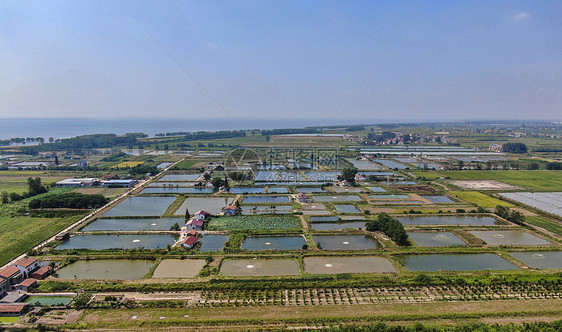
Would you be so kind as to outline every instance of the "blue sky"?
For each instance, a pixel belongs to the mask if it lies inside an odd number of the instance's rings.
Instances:
[[[230,116],[151,39],[152,34],[235,118],[306,119],[309,125],[323,123],[397,47],[410,37],[408,41],[327,123],[336,123],[342,119],[370,122],[385,121],[430,121],[486,119],[560,119],[562,110],[562,1],[119,1],[0,1],[0,117],[109,117],[224,118]]]

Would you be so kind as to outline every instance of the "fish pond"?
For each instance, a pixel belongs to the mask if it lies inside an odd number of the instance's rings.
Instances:
[[[166,248],[168,244],[173,245],[177,240],[179,236],[172,234],[125,234],[121,235],[79,235],[73,236],[68,240],[58,245],[56,249],[60,250],[67,249],[88,249],[92,250],[115,249],[137,249],[141,248],[150,249]]]
[[[380,247],[379,243],[376,239],[371,236],[365,235],[313,235],[312,238],[315,243],[324,250],[361,250],[376,249]]]
[[[149,187],[142,190],[140,194],[176,194],[180,193],[187,194],[211,194],[217,191],[213,188],[201,187]]]
[[[396,218],[404,225],[456,225],[489,226],[502,224],[492,217],[461,216],[422,216],[420,217],[402,217]]]
[[[326,231],[332,230],[349,229],[365,229],[365,226],[366,222],[364,221],[356,221],[354,222],[331,223],[322,222],[318,223],[312,223],[311,222],[310,227],[315,230]]]
[[[118,260],[80,260],[66,266],[56,271],[60,279],[89,279],[112,280],[137,280],[142,278],[147,274],[154,264],[154,262],[149,260],[129,260],[122,259]]]
[[[225,242],[227,242],[229,237],[228,235],[205,234],[201,240],[201,246],[199,249],[200,252],[208,252],[219,251],[223,250]]]
[[[306,239],[302,236],[254,236],[252,237],[247,237],[242,244],[242,249],[249,250],[300,250],[306,243]]]
[[[230,204],[233,200],[233,198],[199,197],[188,197],[176,211],[173,215],[185,215],[186,208],[192,214],[200,210],[206,211],[212,214],[218,214],[222,212],[222,208]]]
[[[483,240],[489,245],[493,246],[508,245],[520,245],[524,246],[545,245],[551,245],[552,243],[543,239],[539,237],[522,230],[492,230],[490,231],[470,231],[471,234]]]
[[[163,259],[156,268],[153,273],[152,278],[193,278],[197,276],[199,272],[205,265],[206,261],[202,259]]]
[[[336,195],[332,196],[328,195],[320,195],[316,196],[313,196],[314,199],[319,202],[340,202],[357,201],[361,201],[361,197],[356,195]]]
[[[441,247],[462,245],[466,245],[466,243],[452,233],[448,232],[409,232],[408,235],[412,241],[414,241],[418,246],[425,247]]]
[[[346,204],[336,204],[334,206],[337,212],[342,213],[360,213],[361,211],[357,209],[354,205]]]
[[[372,199],[379,199],[383,200],[387,199],[410,199],[410,197],[408,195],[404,194],[380,194],[378,195],[370,195],[369,197]]]
[[[124,200],[108,211],[103,214],[103,216],[162,216],[166,210],[176,199],[175,197],[129,197]]]
[[[152,231],[169,230],[176,222],[180,225],[185,221],[181,218],[151,218],[147,219],[97,219],[80,230],[85,232],[104,231]]]
[[[197,180],[200,176],[200,174],[167,174],[158,180],[161,181],[183,181],[187,182],[192,181],[197,181]]]
[[[244,197],[243,202],[244,203],[287,203],[290,201],[288,196],[249,196],[248,197]]]
[[[293,259],[227,259],[222,262],[220,270],[221,275],[230,276],[272,276],[295,275],[300,275],[299,267],[297,261]]]
[[[440,195],[424,195],[420,197],[422,197],[425,199],[429,200],[430,202],[438,204],[455,203],[455,201],[446,196]]]
[[[373,192],[386,192],[386,190],[384,188],[380,187],[366,187]]]
[[[396,273],[396,269],[388,259],[375,256],[349,257],[326,256],[324,257],[305,257],[303,260],[305,272],[313,274],[328,274],[351,273]]]
[[[70,296],[37,296],[33,295],[26,298],[24,302],[32,305],[47,306],[65,306],[69,304],[74,298]]]
[[[296,190],[297,192],[304,193],[323,193],[327,191],[320,187],[297,187]]]
[[[233,187],[235,188],[230,188],[230,193],[235,194],[261,194],[265,193],[265,188],[261,187]]]
[[[414,271],[462,271],[497,270],[516,270],[520,268],[495,254],[483,253],[481,254],[439,254],[417,255],[401,255],[396,257],[407,270]]]
[[[539,269],[562,269],[562,251],[550,252],[510,252],[509,254],[524,264],[532,268]]]

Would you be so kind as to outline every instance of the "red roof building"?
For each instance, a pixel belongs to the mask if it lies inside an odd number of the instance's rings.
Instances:
[[[21,315],[25,313],[29,307],[29,304],[25,303],[26,304],[0,304],[0,315],[13,316],[17,316]]]
[[[185,247],[194,248],[192,247],[196,244],[197,240],[198,239],[193,236],[188,236],[181,244],[181,246]]]
[[[51,273],[52,269],[52,267],[50,266],[42,266],[42,267],[35,271],[31,273],[30,277],[41,280],[45,278]]]
[[[27,278],[29,279],[26,279],[14,287],[18,290],[28,291],[28,290],[37,285],[37,279],[31,278]]]

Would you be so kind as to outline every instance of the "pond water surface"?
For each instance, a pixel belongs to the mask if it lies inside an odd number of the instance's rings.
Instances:
[[[543,239],[539,237],[522,230],[492,230],[490,231],[470,231],[469,233],[485,241],[489,245],[495,246],[506,245],[521,245],[525,246],[540,245],[551,245],[552,243]]]
[[[227,259],[222,262],[220,270],[220,274],[227,276],[271,276],[294,275],[300,275],[299,267],[297,261],[293,259]]]
[[[175,197],[128,197],[128,198],[119,203],[108,211],[103,214],[105,216],[162,216],[166,210],[176,199]]]
[[[64,267],[56,272],[61,279],[89,279],[112,280],[137,280],[143,278],[154,264],[154,261],[144,260],[93,260],[87,261],[83,260],[77,261]]]
[[[562,269],[562,251],[553,252],[510,252],[509,254],[519,261],[532,268],[541,269]]]
[[[418,246],[425,247],[441,247],[461,245],[466,245],[466,243],[452,233],[448,232],[410,232],[407,233],[411,240],[415,242]]]
[[[361,201],[361,197],[356,195],[332,195],[334,196],[326,195],[319,195],[317,196],[313,196],[312,198],[317,201],[320,202],[338,202],[357,201]]]
[[[479,225],[496,225],[500,224],[495,218],[491,217],[462,216],[423,216],[421,217],[401,217],[397,218],[402,224],[407,225]]]
[[[73,236],[68,240],[58,245],[56,249],[60,250],[67,249],[88,249],[92,250],[115,249],[136,249],[141,248],[150,249],[165,248],[168,244],[173,245],[179,237],[177,235],[169,234],[125,234],[121,235],[79,235]]]
[[[357,250],[376,249],[380,247],[379,243],[376,239],[371,236],[365,235],[313,235],[312,237],[314,241],[317,245],[321,245],[321,249],[326,250]]]
[[[303,236],[258,236],[254,237],[247,237],[242,244],[242,249],[251,250],[300,250],[306,242]]]
[[[342,213],[357,213],[362,212],[359,210],[353,205],[337,204],[339,205],[334,205],[335,208],[337,212]]]
[[[80,230],[85,232],[98,231],[140,231],[169,230],[177,222],[180,226],[184,223],[184,219],[180,218],[151,218],[147,219],[97,219]]]
[[[341,257],[328,256],[324,257],[305,257],[303,260],[305,272],[317,274],[357,273],[395,273],[396,269],[388,259],[375,256],[351,257]]]
[[[223,250],[225,242],[227,242],[227,241],[229,237],[228,235],[223,235],[205,234],[201,240],[201,246],[199,250],[201,252],[206,252],[219,251]]]
[[[474,271],[490,269],[491,270],[516,270],[520,268],[495,254],[484,253],[482,254],[440,254],[418,255],[406,255],[396,256],[405,268],[411,271]]]

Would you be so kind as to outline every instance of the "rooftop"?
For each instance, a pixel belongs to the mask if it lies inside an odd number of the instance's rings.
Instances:
[[[14,265],[17,265],[22,267],[27,268],[38,261],[35,259],[30,257],[26,257],[17,261]]]
[[[20,270],[13,266],[10,266],[0,270],[0,277],[6,278],[6,279],[11,277],[17,273],[20,273]]]

